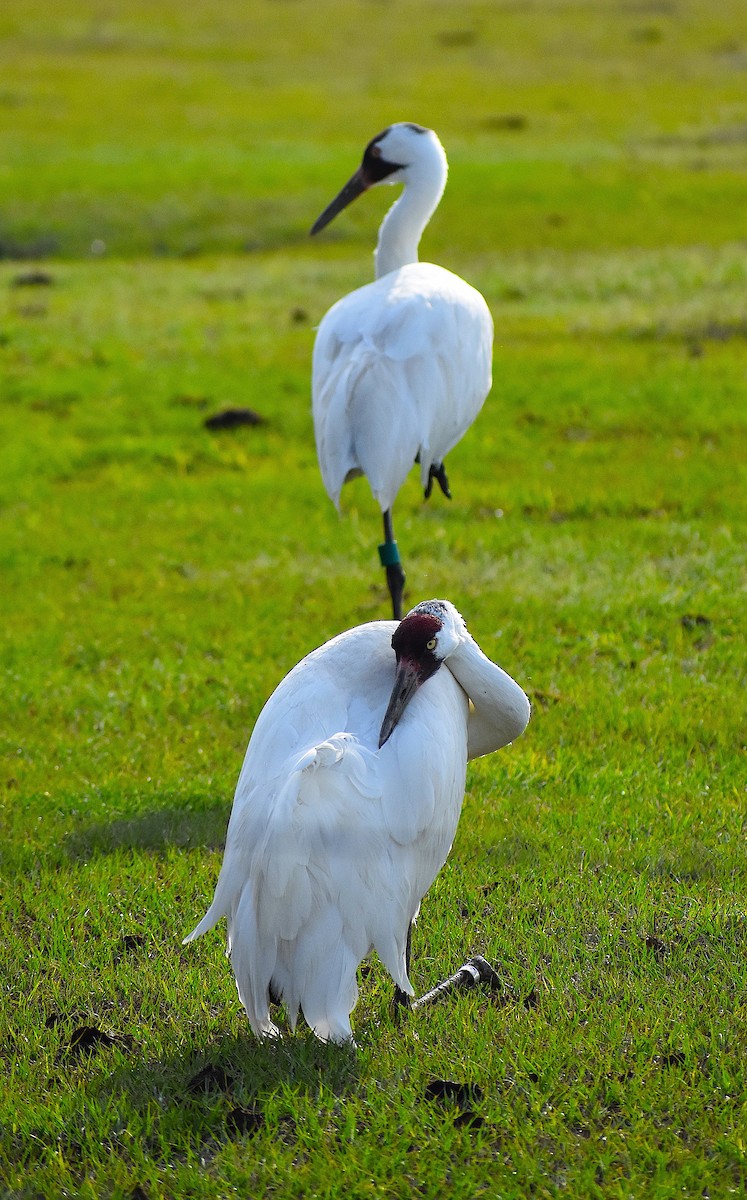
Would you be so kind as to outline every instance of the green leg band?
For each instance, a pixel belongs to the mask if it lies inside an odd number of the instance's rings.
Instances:
[[[378,548],[381,564],[384,568],[401,562],[398,549],[396,541],[382,543]]]

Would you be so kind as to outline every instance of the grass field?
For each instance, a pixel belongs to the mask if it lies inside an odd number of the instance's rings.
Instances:
[[[747,14],[737,0],[494,4],[197,1],[111,8],[30,0],[0,14],[0,561],[2,565],[1,974],[0,1196],[11,1198],[356,1197],[727,1197],[747,1188],[745,630]],[[397,527],[412,602],[439,594],[457,603],[478,641],[533,697],[533,722],[515,746],[470,766],[464,814],[450,860],[425,901],[414,944],[413,981],[421,993],[477,951],[499,967],[501,992],[465,995],[393,1025],[388,980],[377,961],[364,971],[354,1053],[321,1046],[304,1030],[275,1047],[255,1043],[240,1010],[221,934],[180,946],[212,895],[235,780],[254,719],[274,686],[303,654],[344,627],[389,614],[376,551],[380,519],[364,480],[347,487],[340,519],[323,493],[314,451],[308,388],[314,328],[331,301],[369,278],[376,225],[393,193],[367,195],[313,243],[306,230],[355,166],[365,141],[395,118],[432,124],[450,153],[451,181],[422,249],[481,288],[496,318],[494,389],[479,421],[448,460],[455,500],[422,504],[415,473],[398,498]],[[254,407],[266,423],[219,434],[204,428],[208,415],[235,404]],[[474,1085],[467,1110],[425,1098],[438,1078]]]

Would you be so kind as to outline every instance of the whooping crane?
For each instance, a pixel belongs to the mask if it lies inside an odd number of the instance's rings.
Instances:
[[[360,193],[377,184],[404,184],[404,190],[383,219],[375,253],[375,280],[336,302],[320,322],[313,353],[312,405],[318,456],[325,488],[338,509],[343,483],[364,473],[383,514],[384,540],[378,551],[386,573],[395,619],[400,619],[405,578],[393,532],[391,506],[414,461],[418,461],[426,499],[436,478],[445,495],[451,498],[444,460],[476,418],[491,387],[493,321],[483,296],[463,280],[440,266],[418,262],[419,240],[444,191],[448,162],[436,133],[413,123],[397,123],[377,135],[366,147],[361,166],[319,217],[310,232],[315,235]]]
[[[190,941],[228,917],[228,947],[240,998],[255,1034],[274,1037],[279,1031],[270,1014],[270,1002],[282,1000],[292,1029],[300,1010],[318,1038],[342,1043],[352,1038],[350,1016],[359,995],[355,972],[363,959],[375,949],[402,994],[414,995],[408,975],[409,932],[423,897],[447,858],[455,834],[465,789],[467,761],[503,747],[524,731],[531,709],[520,685],[481,652],[455,607],[446,600],[420,602],[401,622],[375,621],[343,632],[298,662],[270,697],[255,724],[239,778],[227,833],[224,859],[210,910],[184,941]]]

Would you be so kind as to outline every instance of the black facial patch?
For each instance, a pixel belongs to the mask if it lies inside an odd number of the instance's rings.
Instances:
[[[382,156],[379,144],[388,133],[391,127],[387,128],[371,140],[365,149],[361,168],[367,183],[371,185],[381,181],[394,172],[402,168],[404,164],[392,163],[388,161]]]

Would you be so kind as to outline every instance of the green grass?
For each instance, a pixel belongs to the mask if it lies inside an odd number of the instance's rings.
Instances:
[[[742,1195],[747,1181],[745,752],[745,348],[745,11],[736,5],[383,5],[223,4],[128,7],[121,19],[71,1],[53,11],[33,1],[2,17],[0,244],[7,255],[49,254],[45,261],[0,263],[0,617],[2,624],[0,1011],[0,1195],[19,1200],[61,1195],[156,1200],[222,1196],[651,1197]],[[495,387],[478,424],[449,458],[454,500],[422,503],[414,472],[395,513],[412,601],[441,594],[458,604],[480,644],[529,690],[533,721],[514,747],[470,766],[464,814],[450,860],[425,901],[414,944],[413,981],[422,992],[475,951],[499,965],[500,995],[468,994],[393,1026],[384,970],[372,963],[354,1017],[358,1052],[321,1047],[304,1030],[272,1048],[255,1043],[240,1010],[219,933],[183,949],[180,943],[212,896],[235,779],[254,719],[271,690],[302,654],[346,626],[388,614],[376,549],[380,520],[364,480],[346,487],[341,520],[322,493],[307,397],[313,328],[333,300],[368,277],[375,225],[391,193],[365,197],[315,244],[305,230],[353,168],[364,139],[398,116],[433,123],[447,144],[453,173],[425,250],[481,287],[496,317]],[[479,1084],[476,1125],[423,1097],[434,1077]],[[211,412],[242,403],[259,410],[267,424],[218,435],[203,427]],[[86,1025],[115,1039],[84,1054],[70,1040]],[[206,1064],[225,1072],[210,1091],[188,1086]],[[236,1129],[236,1108],[261,1114],[255,1132]],[[51,284],[22,284],[23,273],[42,268]]]
[[[721,242],[739,235],[744,191],[744,65],[747,19],[742,1],[622,4],[607,0],[579,3],[397,3],[290,0],[196,0],[188,6],[168,0],[110,11],[76,0],[28,0],[0,18],[0,163],[0,248],[9,253],[57,252],[67,256],[87,255],[94,243],[120,255],[284,249],[300,243],[335,182],[346,179],[364,138],[403,114],[439,129],[449,152],[455,178],[426,242],[437,261],[502,248],[630,246]],[[354,209],[327,239],[342,240],[357,260],[371,241],[372,197],[366,211]]]

